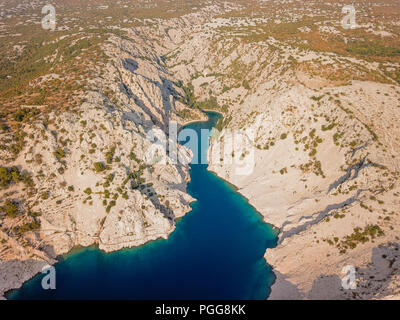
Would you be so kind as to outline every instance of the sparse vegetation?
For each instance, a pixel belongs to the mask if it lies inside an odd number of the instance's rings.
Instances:
[[[9,217],[13,218],[17,216],[19,211],[19,207],[17,202],[15,200],[7,199],[6,200],[2,209],[6,214]]]

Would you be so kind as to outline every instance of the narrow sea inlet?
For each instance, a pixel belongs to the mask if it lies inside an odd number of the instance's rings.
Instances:
[[[192,211],[177,222],[177,227],[168,240],[161,239],[139,247],[107,254],[94,247],[86,248],[68,255],[56,265],[56,290],[43,290],[41,284],[43,274],[38,275],[26,283],[19,289],[8,294],[8,299],[266,299],[275,277],[263,257],[266,249],[276,245],[276,234],[272,227],[263,222],[262,218],[248,202],[228,184],[207,170],[207,164],[191,164],[191,181],[188,185],[188,191],[197,201],[192,204]],[[213,112],[207,112],[209,121],[192,123],[186,126],[194,130],[209,129],[215,126],[220,115]],[[208,143],[203,142],[201,152],[207,152]]]

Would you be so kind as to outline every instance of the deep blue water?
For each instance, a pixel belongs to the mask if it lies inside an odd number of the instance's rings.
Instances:
[[[161,239],[139,247],[107,254],[94,247],[76,250],[63,258],[56,266],[56,290],[43,290],[41,286],[42,274],[38,275],[23,285],[21,289],[9,293],[8,299],[265,299],[274,280],[274,276],[270,268],[265,262],[263,256],[267,248],[273,247],[276,243],[276,234],[273,229],[262,221],[261,217],[247,201],[228,184],[207,170],[207,165],[191,164],[191,181],[188,185],[188,191],[197,201],[192,204],[192,211],[177,222],[177,227],[168,240]],[[219,114],[209,112],[209,121],[193,123],[187,126],[198,131],[212,128],[217,122]]]

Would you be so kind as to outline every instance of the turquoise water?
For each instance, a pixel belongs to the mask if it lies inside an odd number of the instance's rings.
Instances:
[[[192,204],[192,211],[177,222],[177,227],[168,240],[161,239],[136,248],[123,250],[107,254],[94,247],[77,250],[63,258],[56,266],[57,290],[43,290],[41,286],[42,273],[26,283],[18,290],[9,293],[8,299],[266,299],[275,277],[263,257],[266,249],[276,245],[276,234],[273,229],[262,221],[261,217],[247,201],[228,184],[207,170],[207,165],[191,164],[191,181],[188,185],[188,191],[197,201]],[[186,126],[197,131],[213,128],[220,116],[216,113],[208,112],[209,120],[205,122],[197,122]],[[207,145],[201,151],[206,152]]]

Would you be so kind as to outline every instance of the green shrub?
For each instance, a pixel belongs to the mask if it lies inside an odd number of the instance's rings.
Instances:
[[[336,124],[334,123],[329,124],[328,126],[322,125],[321,128],[322,131],[327,131],[332,130],[335,126]]]
[[[106,212],[109,213],[112,207],[116,205],[116,201],[113,200],[111,201],[110,202],[106,209]]]
[[[37,217],[41,216],[41,213],[40,212],[36,212],[28,211],[28,215],[32,217]]]
[[[113,154],[109,152],[107,152],[105,156],[106,158],[106,162],[109,164],[111,164],[113,159]]]
[[[50,195],[49,196],[49,192],[45,191],[47,192],[42,192],[41,197],[42,200],[47,200],[48,199]]]
[[[38,221],[34,220],[34,221],[30,223],[26,223],[21,226],[16,227],[12,230],[16,233],[20,234],[25,233],[30,231],[34,231],[40,229],[40,224]]]
[[[57,148],[55,152],[52,154],[59,160],[60,160],[65,157],[66,153],[65,152],[62,148]]]
[[[11,174],[8,169],[4,167],[0,167],[0,187],[7,187],[11,182],[11,178],[12,180]]]
[[[33,187],[34,185],[34,184],[31,174],[24,172],[22,175],[22,180],[25,185],[29,187]]]
[[[230,88],[226,85],[224,85],[222,89],[222,92],[220,93],[224,93],[230,90]]]
[[[0,123],[0,132],[5,132],[9,130],[9,126],[8,128],[7,124],[3,123]]]
[[[317,154],[317,150],[316,149],[312,149],[310,153],[309,154],[310,157],[312,157],[316,155]]]
[[[115,152],[115,148],[113,148],[105,154],[107,164],[111,164],[113,160]]]
[[[19,209],[18,208],[18,203],[14,200],[7,199],[5,202],[4,207],[4,211],[8,217],[12,217],[12,218],[17,216],[18,214]]]
[[[400,49],[395,46],[387,46],[382,43],[377,41],[359,42],[354,41],[349,44],[347,49],[346,47],[346,51],[350,53],[369,56],[392,57],[400,56]]]
[[[242,85],[245,89],[250,90],[250,88],[249,84],[247,80],[243,80]]]
[[[105,167],[104,163],[100,162],[95,162],[94,165],[94,170],[97,172],[101,172],[105,170],[106,170],[106,165]]]
[[[108,182],[112,182],[114,180],[115,174],[112,173],[107,176],[107,180]]]
[[[312,96],[311,99],[315,101],[320,101],[323,97],[323,95],[318,97],[316,96]]]
[[[5,167],[0,167],[0,188],[5,188],[9,186],[12,182],[17,183],[23,181],[23,178],[18,168],[16,167],[7,168]]]
[[[130,160],[135,160],[138,164],[139,160],[136,155],[132,150],[129,155]]]

